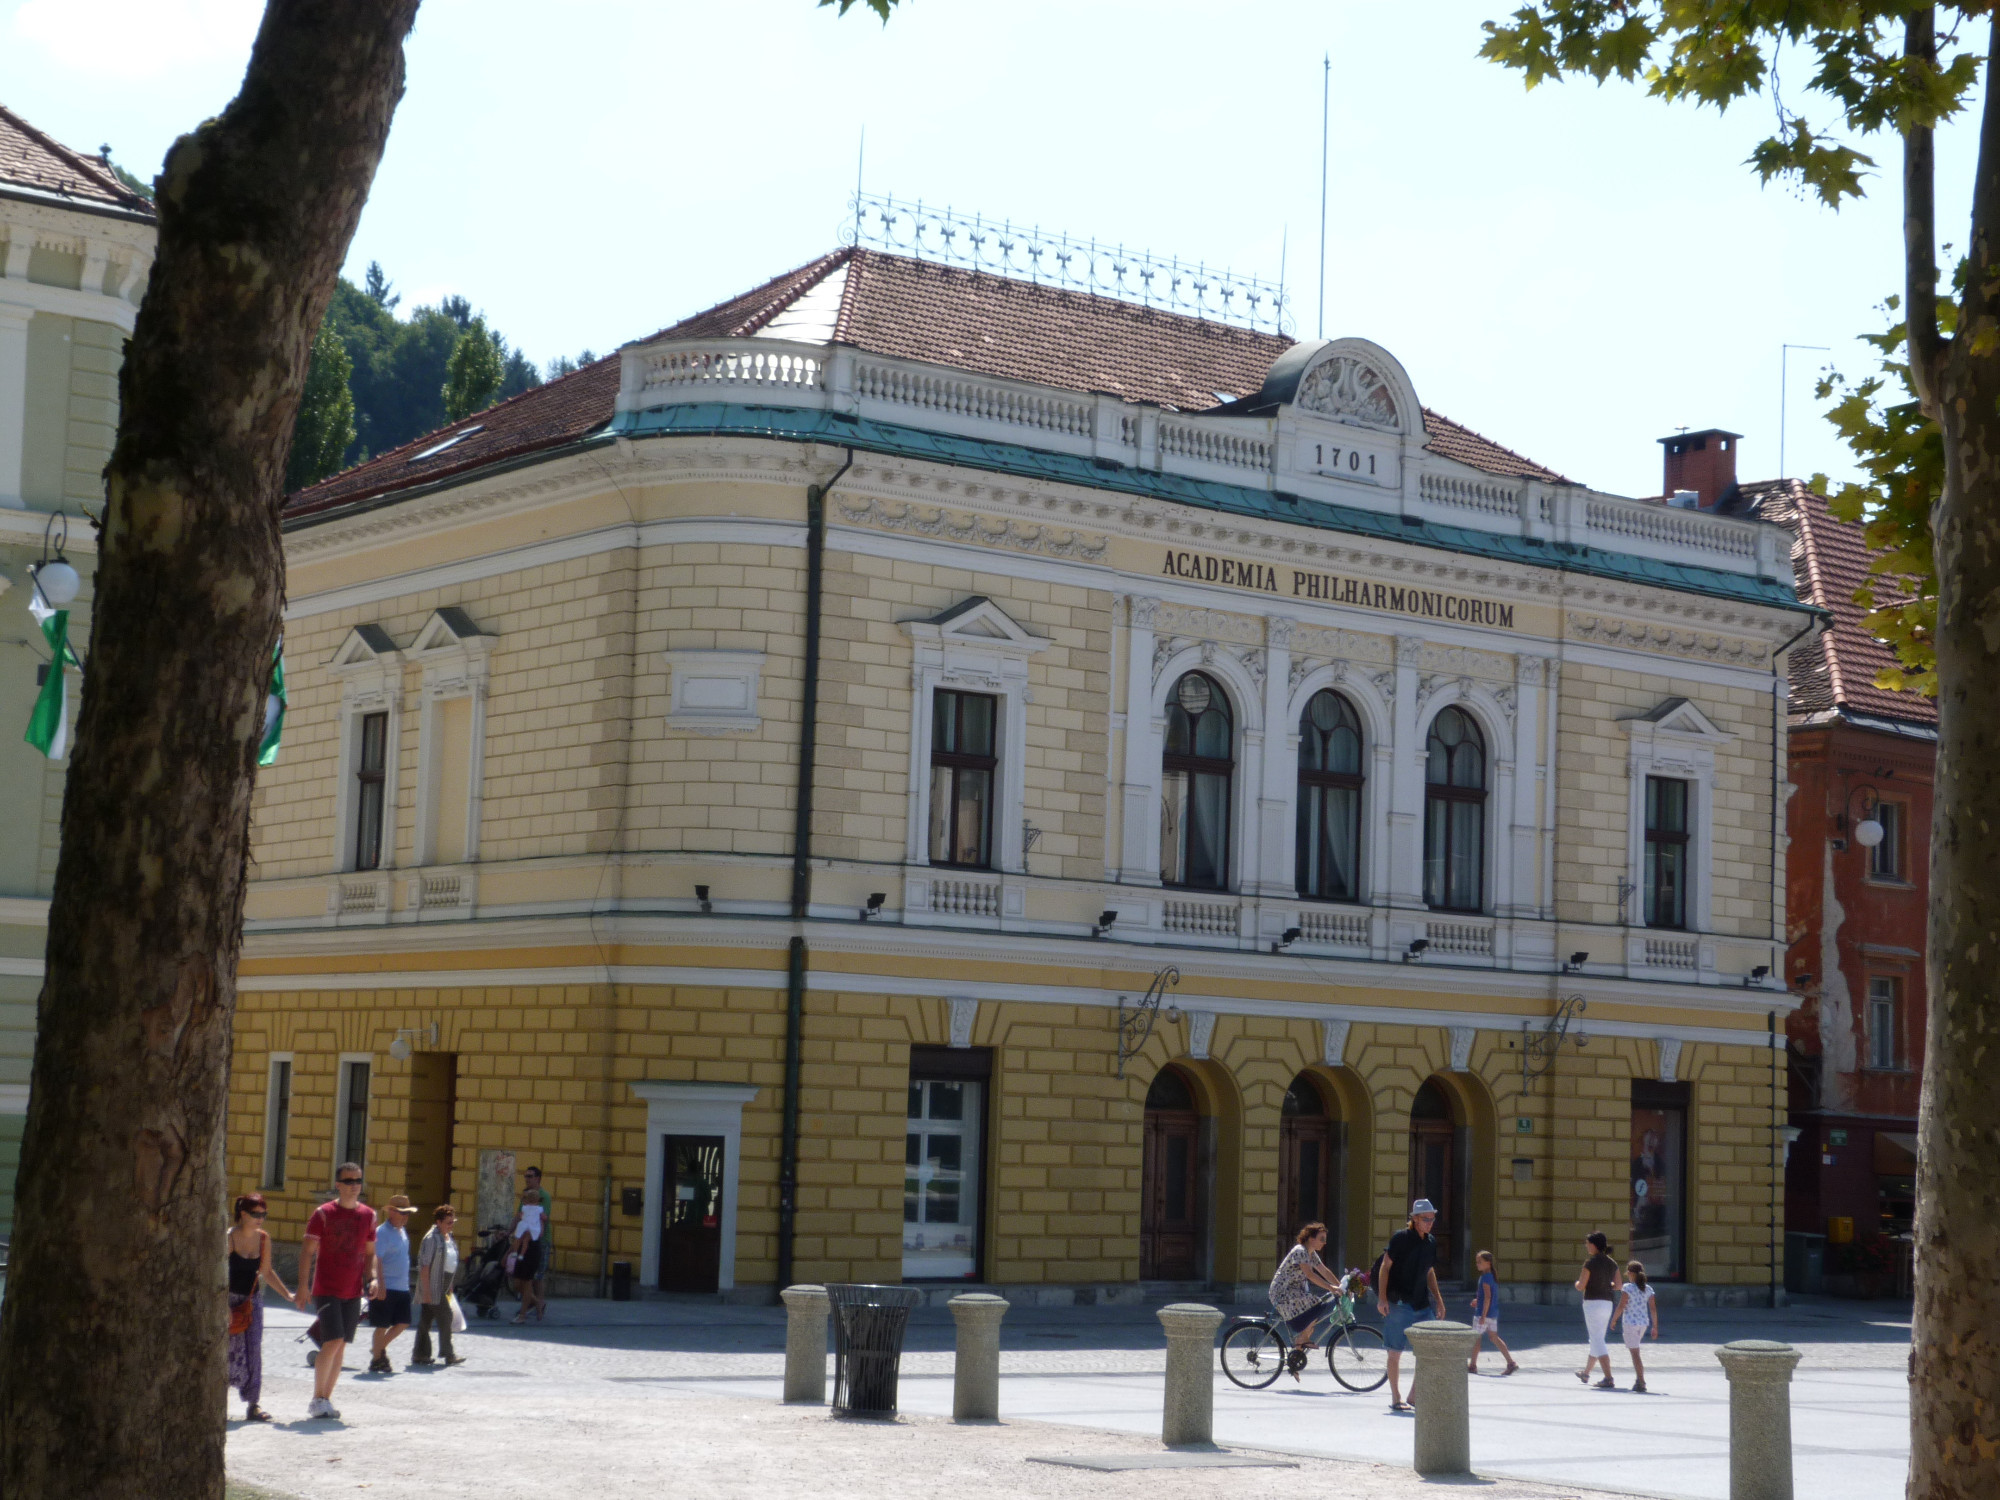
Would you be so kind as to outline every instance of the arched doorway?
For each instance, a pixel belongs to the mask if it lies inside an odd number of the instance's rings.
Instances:
[[[1433,1078],[1419,1089],[1410,1112],[1410,1199],[1429,1198],[1439,1213],[1433,1232],[1437,1247],[1437,1274],[1440,1281],[1457,1279],[1462,1273],[1458,1255],[1463,1222],[1463,1206],[1458,1186],[1461,1173],[1458,1146],[1458,1130],[1449,1093]]]
[[[1339,1130],[1323,1090],[1310,1074],[1302,1072],[1290,1084],[1281,1107],[1279,1174],[1278,1247],[1281,1255],[1295,1245],[1297,1230],[1305,1223],[1318,1220],[1329,1224],[1329,1261],[1341,1256]]]
[[[1194,1083],[1182,1070],[1169,1066],[1161,1068],[1146,1097],[1144,1121],[1140,1277],[1149,1280],[1194,1280],[1203,1274],[1200,1263],[1204,1229],[1200,1186],[1201,1120]]]

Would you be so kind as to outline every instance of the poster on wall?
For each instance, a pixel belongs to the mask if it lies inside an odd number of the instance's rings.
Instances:
[[[1633,1106],[1631,1118],[1630,1254],[1645,1265],[1649,1278],[1672,1279],[1682,1276],[1683,1219],[1685,1202],[1684,1157],[1685,1111],[1679,1108]]]
[[[489,1228],[507,1229],[512,1226],[516,1209],[515,1154],[511,1151],[487,1149],[479,1151],[476,1208],[478,1230],[483,1234]]]

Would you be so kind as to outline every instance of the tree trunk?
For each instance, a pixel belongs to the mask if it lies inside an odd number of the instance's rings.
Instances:
[[[1991,70],[1998,52],[1990,52],[1964,303],[1956,333],[1936,363],[1925,406],[1943,425],[1947,466],[1945,488],[1933,519],[1939,586],[1937,654],[1939,725],[1928,944],[1928,1016],[1918,1158],[1909,1496],[1914,1500],[1989,1500],[2000,1492],[2000,1088],[1994,1081],[2000,1062],[2000,355],[1992,350],[2000,320],[2000,82]]]
[[[278,520],[284,469],[311,346],[379,162],[403,84],[403,46],[418,0],[270,0],[239,95],[224,113],[173,145],[158,183],[159,251],[126,356],[75,753],[69,771],[0,1343],[0,1492],[9,1500],[219,1500],[223,1487],[225,1309],[221,1238],[226,1222],[223,1128],[255,760],[285,581]]]

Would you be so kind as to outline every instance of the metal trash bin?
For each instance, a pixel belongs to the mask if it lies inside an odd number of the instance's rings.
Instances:
[[[905,1286],[861,1284],[827,1284],[826,1289],[831,1307],[836,1357],[833,1411],[854,1415],[893,1415],[896,1411],[900,1360],[910,1312],[922,1302],[922,1292]]]

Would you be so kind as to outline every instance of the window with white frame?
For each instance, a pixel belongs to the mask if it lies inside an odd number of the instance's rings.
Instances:
[[[365,1167],[367,1163],[368,1134],[372,1077],[372,1058],[366,1054],[345,1054],[340,1057],[334,1126],[334,1166],[350,1161]]]
[[[1648,927],[1681,929],[1687,926],[1686,880],[1689,848],[1688,821],[1688,782],[1677,778],[1647,776],[1645,794],[1645,847],[1643,893],[1643,921]]]
[[[352,867],[357,870],[373,870],[381,867],[384,829],[389,714],[385,710],[359,715],[353,727],[357,740],[353,763],[354,786],[351,803],[354,810]]]
[[[1234,771],[1234,726],[1227,695],[1213,679],[1199,671],[1184,673],[1169,696],[1162,770],[1161,827],[1161,878],[1164,885],[1226,891],[1229,879],[1230,814]]]
[[[1471,716],[1453,705],[1440,711],[1432,722],[1426,745],[1426,794],[1424,840],[1425,902],[1436,910],[1479,912],[1483,903],[1488,759],[1484,736]]]
[[[912,717],[910,738],[906,862],[913,864],[1018,872],[1024,868],[1025,773],[1030,661],[1052,643],[1031,634],[990,598],[975,595],[933,617],[902,622],[900,627],[912,642]],[[929,878],[914,878],[906,890],[905,912],[926,912]]]
[[[267,1096],[264,1139],[262,1187],[281,1188],[286,1184],[287,1162],[290,1133],[293,1058],[291,1053],[272,1053],[268,1063]]]
[[[342,871],[388,869],[394,865],[403,655],[381,626],[370,624],[353,628],[326,668],[341,685],[342,698],[335,798],[336,865]]]
[[[1358,898],[1363,784],[1361,728],[1353,707],[1343,695],[1328,689],[1313,694],[1301,716],[1299,731],[1296,874],[1299,896],[1324,900],[1353,901]]]
[[[435,611],[410,648],[407,661],[422,668],[422,713],[419,730],[415,857],[419,866],[452,865],[478,860],[488,659],[496,638],[478,628],[463,609],[453,606]]]
[[[1712,858],[1717,754],[1736,738],[1718,728],[1688,698],[1668,698],[1650,711],[1618,722],[1628,735],[1628,865],[1621,897],[1621,920],[1633,927],[1658,927],[1700,933],[1711,929]]]
[[[1869,1069],[1881,1071],[1896,1070],[1900,1064],[1899,1034],[1901,980],[1893,976],[1876,975],[1868,978],[1866,1040]]]

